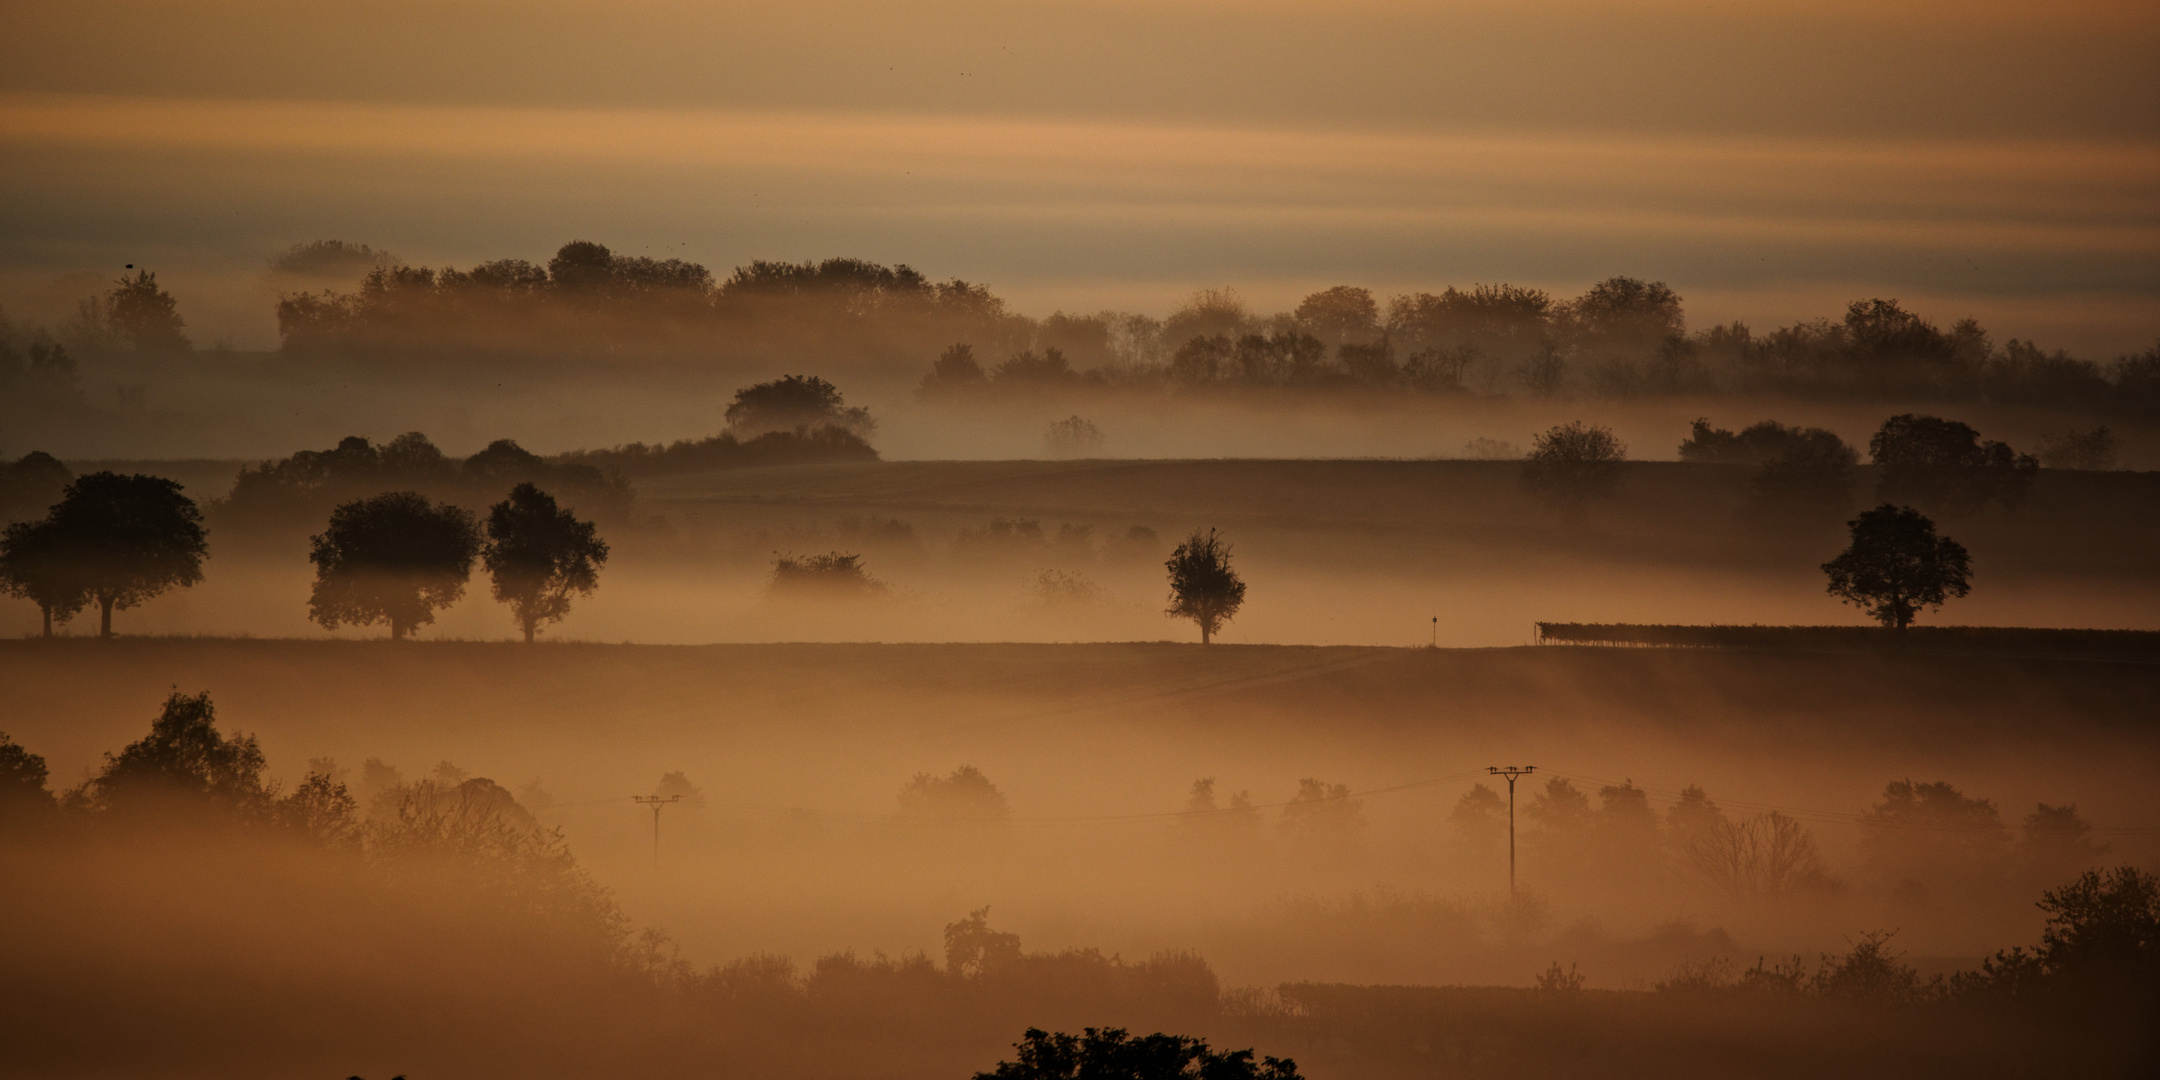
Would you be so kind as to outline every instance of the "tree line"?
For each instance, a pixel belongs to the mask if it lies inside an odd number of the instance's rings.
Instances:
[[[593,522],[580,519],[531,482],[519,482],[487,512],[484,528],[470,511],[409,491],[386,492],[336,505],[323,532],[312,537],[309,557],[317,573],[309,600],[310,618],[328,628],[386,623],[394,640],[433,620],[435,612],[461,598],[476,559],[486,567],[495,599],[506,605],[529,643],[541,627],[567,617],[572,597],[590,595],[610,551]],[[199,584],[209,552],[202,512],[175,481],[159,477],[101,471],[68,481],[44,518],[10,524],[0,536],[0,590],[39,605],[45,638],[90,605],[99,608],[101,638],[113,637],[113,616],[170,590]]]
[[[932,280],[911,267],[844,258],[799,263],[755,261],[721,279],[695,262],[619,254],[589,240],[565,243],[545,265],[512,258],[460,269],[404,265],[359,245],[323,240],[280,257],[294,266],[327,260],[366,274],[353,291],[286,292],[276,307],[283,349],[294,354],[368,355],[380,363],[455,356],[462,361],[632,351],[655,357],[710,358],[715,348],[745,356],[814,353],[838,364],[884,363],[943,350],[921,385],[925,395],[1085,386],[1176,391],[1234,387],[1402,393],[1633,396],[1678,392],[1996,402],[2086,407],[2150,418],[2160,407],[2160,346],[2110,359],[2081,358],[2014,337],[2000,342],[1971,317],[1943,326],[1889,298],[1856,298],[1839,318],[1804,320],[1761,333],[1741,322],[1690,329],[1680,295],[1665,283],[1615,276],[1570,299],[1503,282],[1379,297],[1363,286],[1339,285],[1310,294],[1288,313],[1255,313],[1231,289],[1202,290],[1164,318],[1117,311],[1020,316],[980,283]],[[181,353],[190,348],[176,301],[146,269],[90,299],[63,336],[79,348]]]

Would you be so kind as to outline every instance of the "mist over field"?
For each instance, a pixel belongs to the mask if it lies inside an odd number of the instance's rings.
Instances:
[[[869,4],[155,4],[101,1],[0,11],[0,883],[1,1072],[28,1077],[890,1077],[908,1080],[1323,1080],[1524,1076],[2153,1076],[2160,1062],[2160,219],[2160,22],[2148,5],[1602,2]]]

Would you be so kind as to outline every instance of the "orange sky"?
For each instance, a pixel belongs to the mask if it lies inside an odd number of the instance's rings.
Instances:
[[[1688,296],[1693,322],[1740,316],[1762,325],[1831,313],[1854,295],[1899,295],[1942,321],[1977,313],[2001,334],[2033,335],[2095,353],[2139,347],[2160,327],[2160,17],[2147,5],[2108,2],[2039,13],[2008,5],[1489,3],[692,4],[667,2],[272,4],[255,0],[177,5],[96,1],[0,14],[0,298],[19,314],[130,261],[161,268],[206,339],[268,344],[268,312],[255,277],[269,254],[295,241],[340,236],[432,262],[543,256],[573,235],[725,268],[747,260],[853,254],[987,282],[1030,312],[1112,305],[1161,312],[1194,287],[1234,283],[1265,308],[1342,280],[1386,290],[1503,279],[1569,290],[1616,272],[1666,279]]]

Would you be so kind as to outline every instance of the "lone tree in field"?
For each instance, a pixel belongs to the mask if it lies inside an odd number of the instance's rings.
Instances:
[[[1578,505],[1611,493],[1620,478],[1621,463],[1626,459],[1626,448],[1609,429],[1577,421],[1554,427],[1534,438],[1532,451],[1526,456],[1522,474],[1523,482],[1531,491],[1563,504]]]
[[[1166,563],[1171,591],[1171,605],[1166,611],[1167,615],[1192,619],[1198,623],[1205,646],[1224,623],[1234,617],[1244,601],[1246,586],[1231,566],[1230,547],[1212,528],[1203,532],[1197,530],[1177,547]]]
[[[58,576],[46,579],[56,598],[65,597],[70,587],[79,587],[85,603],[95,603],[100,611],[100,637],[112,637],[112,611],[129,609],[173,587],[191,586],[202,581],[202,560],[207,556],[206,536],[200,511],[176,481],[138,474],[125,476],[107,471],[85,475],[69,485],[46,519],[35,527],[51,532],[30,542],[45,555],[43,564]],[[51,613],[59,614],[67,608],[64,599]]]
[[[44,637],[52,638],[55,622],[65,623],[87,605],[89,597],[62,538],[49,520],[10,524],[0,538],[0,592],[36,603],[41,611]]]
[[[488,540],[481,557],[491,577],[494,599],[509,605],[529,644],[541,624],[562,620],[569,612],[571,594],[588,595],[596,588],[598,569],[608,560],[609,546],[597,537],[594,522],[578,520],[570,511],[558,508],[554,498],[530,483],[520,483],[510,493],[508,499],[491,507],[486,526]]]
[[[481,544],[473,514],[452,505],[434,504],[415,492],[393,492],[340,505],[333,512],[325,532],[313,537],[310,559],[318,571],[310,600],[310,617],[330,630],[342,624],[361,626],[387,621],[393,641],[434,620],[434,611],[460,600]]]
[[[1852,545],[1842,554],[1822,567],[1828,576],[1828,592],[1863,609],[1886,626],[1902,631],[1922,608],[1937,607],[1951,597],[1963,597],[1969,594],[1970,562],[1966,549],[1952,539],[1937,536],[1933,522],[1914,509],[1885,503],[1849,522]]]

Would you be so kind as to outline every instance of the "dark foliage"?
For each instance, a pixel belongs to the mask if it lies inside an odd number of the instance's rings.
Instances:
[[[788,375],[773,381],[741,388],[724,413],[730,431],[741,437],[752,437],[766,432],[806,430],[812,428],[838,427],[864,437],[877,426],[866,409],[846,407],[843,394],[831,383],[817,376]]]
[[[632,443],[604,450],[577,451],[560,455],[556,460],[564,464],[593,466],[629,477],[670,475],[711,470],[768,466],[878,460],[878,452],[857,432],[835,424],[812,429],[800,428],[788,431],[768,431],[745,440],[728,431],[699,440],[680,440],[667,444]]]
[[[1576,421],[1554,427],[1536,437],[1523,465],[1522,477],[1524,485],[1538,495],[1565,506],[1578,507],[1613,493],[1619,482],[1626,449],[1608,428]]]
[[[328,628],[388,623],[393,641],[434,620],[434,611],[460,599],[482,543],[472,513],[448,504],[431,504],[424,496],[411,492],[393,492],[341,505],[332,514],[326,531],[311,538],[310,561],[316,566],[316,580],[309,600],[310,618]]]
[[[786,555],[776,557],[771,585],[774,594],[808,597],[852,598],[880,595],[887,591],[886,586],[870,576],[860,561],[862,555],[831,552],[806,556]]]
[[[1169,576],[1170,602],[1166,615],[1194,620],[1200,628],[1203,645],[1209,644],[1221,625],[1235,616],[1244,602],[1246,585],[1232,567],[1230,546],[1214,529],[1196,530],[1172,552],[1165,564]]]
[[[1998,441],[1981,441],[1976,430],[1965,424],[1924,415],[1902,414],[1887,419],[1870,441],[1870,453],[1879,475],[1877,499],[1906,502],[1953,516],[1979,512],[1990,500],[2014,509],[2028,494],[2039,461]]]
[[[0,523],[24,520],[46,513],[61,497],[74,475],[61,461],[42,451],[33,451],[12,463],[0,462]]]
[[[35,822],[54,807],[54,799],[45,786],[49,772],[44,758],[11,741],[4,732],[0,732],[0,831],[17,824]]]
[[[9,527],[6,551],[23,553],[9,556],[9,579],[22,581],[51,617],[60,617],[93,603],[100,609],[100,637],[112,636],[112,612],[131,608],[171,588],[191,586],[202,581],[202,561],[207,555],[206,535],[198,507],[181,492],[181,484],[163,478],[101,471],[76,479],[43,521],[27,527]],[[79,589],[82,603],[69,598]]]
[[[506,500],[491,507],[485,528],[488,538],[481,557],[491,576],[494,598],[510,606],[528,644],[533,641],[539,625],[562,620],[569,612],[571,594],[588,595],[597,587],[598,570],[608,560],[609,546],[597,536],[596,526],[559,507],[553,497],[529,483],[519,483]]]
[[[633,497],[626,477],[607,468],[613,460],[575,457],[552,463],[503,438],[463,461],[445,456],[422,432],[407,432],[381,445],[350,435],[328,450],[297,452],[288,458],[242,469],[229,496],[212,507],[220,520],[251,525],[316,519],[337,505],[392,490],[412,491],[465,505],[485,505],[521,483],[536,484],[561,494],[575,506],[605,518],[625,513]]]
[[[1914,509],[1885,503],[1850,521],[1851,547],[1822,567],[1828,578],[1827,591],[1861,608],[1886,626],[1903,631],[1922,609],[1938,607],[1949,598],[1969,595],[1970,559],[1965,549],[1952,539],[1936,536],[1934,523]]]
[[[976,1073],[976,1080],[1300,1080],[1294,1061],[1269,1057],[1255,1063],[1253,1050],[1213,1051],[1203,1039],[1159,1033],[1137,1038],[1130,1037],[1124,1029],[1085,1028],[1081,1037],[1029,1028],[1021,1042],[1014,1044],[1015,1060],[1000,1063],[992,1072]]]
[[[1540,643],[1717,648],[1785,648],[1854,650],[1923,648],[1937,650],[2065,655],[2148,657],[2160,655],[2160,631],[2132,630],[2087,630],[2013,627],[1943,627],[1911,626],[1902,634],[1888,634],[1878,627],[1824,626],[1588,624],[1541,622],[1536,624]]]
[[[154,271],[141,270],[134,278],[120,278],[105,295],[99,313],[107,329],[121,341],[138,352],[157,353],[187,353],[193,347],[183,332],[185,321],[178,312],[176,299],[158,285]]]

